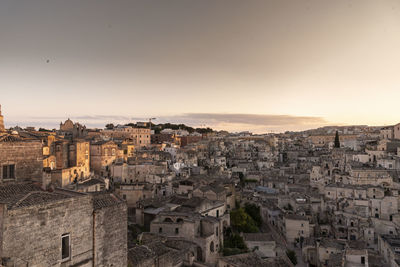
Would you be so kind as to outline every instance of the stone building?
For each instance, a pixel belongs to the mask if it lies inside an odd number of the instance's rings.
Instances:
[[[1,104],[0,106],[0,132],[4,132],[5,130],[4,122],[4,118],[1,112]]]
[[[63,139],[59,139],[53,143],[54,147],[54,155],[46,157],[50,162],[45,165],[50,164],[51,181],[59,186],[63,187],[77,181],[87,179],[90,175],[90,142],[79,139],[69,140]],[[51,167],[52,163],[51,160],[55,157],[55,169]]]
[[[388,263],[390,267],[396,267],[400,266],[400,259],[399,255],[400,247],[400,239],[398,236],[392,235],[378,235],[378,250],[380,254],[381,255],[382,255],[384,259],[384,263]]]
[[[95,266],[127,266],[127,226],[126,207],[124,202],[112,194],[100,194],[92,195],[60,189],[52,191],[45,191],[33,183],[9,183],[0,186],[0,259],[2,264],[6,266],[80,266],[84,267]]]
[[[146,128],[140,128],[125,126],[121,126],[113,129],[108,130],[103,130],[102,133],[103,136],[113,139],[119,139],[123,140],[128,139],[132,140],[134,144],[138,147],[149,146],[151,142],[151,133],[150,129]]]
[[[113,194],[107,193],[96,193],[93,197],[93,223],[94,253],[93,266],[127,266],[127,208],[125,202]]]
[[[111,165],[118,157],[118,147],[116,143],[112,141],[101,141],[90,144],[90,154],[91,158],[90,162],[90,166],[94,173],[98,175],[106,176],[109,174]]]
[[[396,139],[400,140],[400,123],[397,124],[393,126],[394,130],[394,134],[393,135],[394,139]]]
[[[78,123],[74,123],[68,118],[63,124],[61,121],[60,126],[60,133],[66,137],[70,139],[78,138],[82,138],[88,135],[88,130],[87,132],[86,126],[82,125]]]
[[[285,227],[284,231],[286,239],[289,242],[296,242],[296,239],[303,238],[309,238],[310,236],[310,229],[309,220],[304,216],[291,214],[287,214],[284,218],[284,227]]]
[[[186,212],[164,211],[159,214],[151,223],[150,228],[150,233],[157,233],[162,236],[184,238],[197,244],[197,253],[196,258],[198,261],[205,262],[209,264],[215,264],[218,258],[219,250],[223,245],[222,240],[224,225],[229,226],[229,218],[226,216],[217,218],[209,216],[202,216],[198,214]]]
[[[23,138],[15,134],[5,134],[0,137],[0,182],[30,180],[42,183],[43,161],[42,144],[40,140],[28,139]]]

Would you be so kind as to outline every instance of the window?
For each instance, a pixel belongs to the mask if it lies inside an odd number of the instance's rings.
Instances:
[[[71,259],[70,258],[70,235],[68,234],[63,234],[62,237],[62,259],[63,261]]]
[[[179,234],[179,228],[175,228],[175,234]]]
[[[126,196],[127,195],[123,194],[123,199],[126,200]]]
[[[218,232],[218,227],[216,227],[216,236],[218,236],[219,232],[218,234],[219,230]]]
[[[162,233],[162,228],[160,226],[159,231],[159,233]]]
[[[365,264],[365,257],[363,255],[361,258],[361,264]]]
[[[14,164],[12,165],[3,165],[3,171],[2,175],[3,179],[15,179],[15,166]]]
[[[214,252],[214,244],[213,240],[210,244],[210,251],[213,252]]]

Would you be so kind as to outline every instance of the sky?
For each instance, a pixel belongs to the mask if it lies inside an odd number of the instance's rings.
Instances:
[[[328,125],[350,125],[354,124],[389,125],[399,122],[400,74],[400,0],[201,0],[63,0],[1,0],[0,5],[0,102],[6,126],[31,126],[55,128],[68,117],[92,127],[103,127],[107,122],[123,123],[155,117],[155,122],[180,122],[199,127],[205,126],[233,131],[274,132],[289,130],[301,130]]]

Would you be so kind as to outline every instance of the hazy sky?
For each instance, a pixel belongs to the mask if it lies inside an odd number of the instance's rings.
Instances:
[[[329,124],[361,124],[380,125],[398,123],[400,118],[400,0],[277,0],[273,1],[231,0],[144,0],[140,1],[128,0],[63,0],[0,0],[0,101],[7,126],[30,125],[56,127],[60,120],[69,117],[91,126],[102,126],[107,122],[127,122],[132,119],[157,117],[159,122],[183,122],[196,126],[206,125],[220,129],[261,131],[303,129]]]

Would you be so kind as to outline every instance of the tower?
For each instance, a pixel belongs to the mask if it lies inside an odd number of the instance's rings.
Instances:
[[[0,106],[0,132],[4,132],[5,130],[4,123],[4,119],[1,113],[1,104]]]

